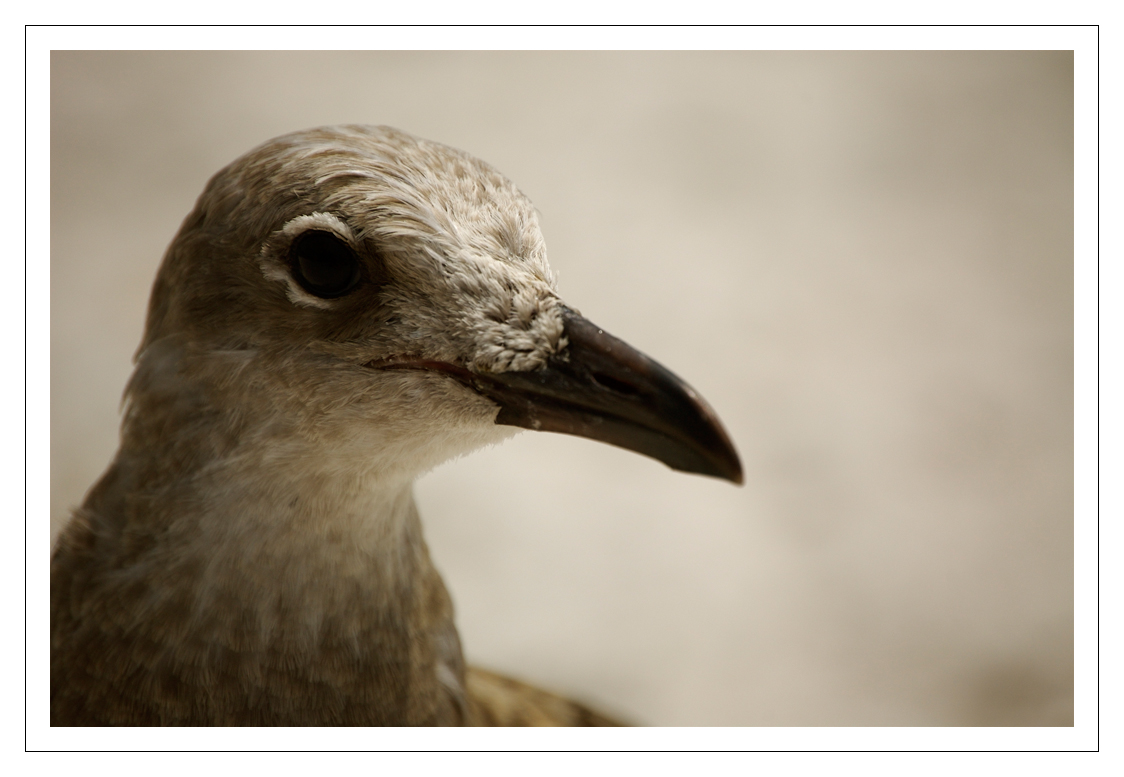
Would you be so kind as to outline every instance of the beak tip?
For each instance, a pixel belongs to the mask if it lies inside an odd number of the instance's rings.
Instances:
[[[732,483],[737,486],[744,486],[744,475],[740,460],[737,455],[731,449],[729,457],[721,461],[718,468],[713,474],[714,476]]]

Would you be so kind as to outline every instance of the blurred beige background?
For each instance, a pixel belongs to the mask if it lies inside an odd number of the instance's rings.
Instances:
[[[252,146],[281,133],[328,123],[385,123],[468,151],[492,163],[525,191],[538,206],[562,296],[593,320],[684,376],[717,408],[744,458],[745,487],[677,473],[634,454],[575,438],[531,434],[440,468],[417,484],[431,550],[452,591],[468,659],[575,696],[638,723],[668,725],[1073,725],[1073,60],[1070,52],[771,53],[391,53],[54,52],[51,59],[51,537],[107,464],[115,449],[118,403],[141,332],[148,291],[163,251],[209,176]]]

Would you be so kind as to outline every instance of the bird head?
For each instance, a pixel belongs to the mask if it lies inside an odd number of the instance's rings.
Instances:
[[[226,415],[241,433],[267,434],[273,429],[364,460],[364,451],[380,450],[376,465],[410,475],[522,428],[576,434],[633,449],[680,469],[742,482],[738,457],[715,415],[698,395],[669,371],[587,321],[558,297],[534,207],[520,191],[493,168],[468,154],[385,127],[346,126],[322,128],[279,137],[246,154],[213,177],[173,241],[156,279],[131,395],[189,384],[208,398],[186,404]]]

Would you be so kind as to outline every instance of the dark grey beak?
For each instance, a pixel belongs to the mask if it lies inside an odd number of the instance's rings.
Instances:
[[[591,438],[650,456],[677,470],[713,476],[741,485],[743,478],[739,457],[719,420],[701,396],[670,371],[572,311],[564,311],[564,332],[570,344],[541,370],[477,375],[472,387],[501,406],[495,423],[542,431],[550,431]]]

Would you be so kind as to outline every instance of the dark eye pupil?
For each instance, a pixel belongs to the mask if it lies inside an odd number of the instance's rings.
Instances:
[[[359,283],[359,261],[350,247],[334,234],[322,231],[309,231],[297,237],[290,248],[291,269],[294,277],[304,289],[319,297],[330,298],[342,296],[354,288]]]

